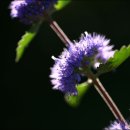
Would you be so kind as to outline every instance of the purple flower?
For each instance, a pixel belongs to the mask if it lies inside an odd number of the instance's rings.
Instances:
[[[61,91],[65,93],[73,94],[77,94],[76,85],[80,82],[81,76],[85,74],[83,73],[86,68],[88,69],[93,67],[96,69],[97,66],[102,63],[106,63],[106,62],[109,58],[113,56],[114,52],[115,51],[112,51],[113,46],[108,45],[110,41],[103,36],[93,33],[92,35],[85,32],[85,34],[82,34],[81,38],[80,38],[79,42],[71,43],[70,44],[68,48],[63,51],[59,57],[59,58],[52,57],[55,62],[54,66],[51,68],[51,72],[50,76],[52,85],[54,86],[53,88]]]
[[[109,126],[110,127],[103,129],[106,130],[130,130],[129,126],[127,126],[118,122],[115,121],[114,123]]]
[[[52,9],[53,5],[58,1],[56,0],[16,0],[12,1],[9,8],[11,9],[11,14],[12,18],[19,18],[20,21],[26,24],[32,24],[37,22],[43,19],[45,10],[47,12],[48,12]]]

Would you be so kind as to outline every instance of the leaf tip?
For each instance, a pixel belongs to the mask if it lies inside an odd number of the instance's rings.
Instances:
[[[67,0],[63,1],[59,0],[58,1],[54,6],[56,10],[60,10],[70,3],[71,1],[72,0]]]
[[[71,107],[73,108],[77,108],[79,105],[79,101],[78,101],[76,96],[72,95],[65,94],[64,98],[66,103]]]
[[[16,55],[15,62],[16,63],[18,63],[20,58],[19,59]]]

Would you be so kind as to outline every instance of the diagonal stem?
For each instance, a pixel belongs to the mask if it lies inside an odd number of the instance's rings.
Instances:
[[[60,27],[57,22],[52,19],[47,13],[44,13],[44,15],[49,24],[51,28],[56,34],[65,45],[66,46],[70,46],[68,45],[72,42],[71,41],[68,37]]]
[[[69,39],[60,27],[57,23],[56,21],[50,21],[50,26],[57,35],[66,46],[68,46],[71,42]]]
[[[94,84],[95,89],[96,89],[103,99],[111,111],[115,117],[120,123],[125,125],[129,127],[129,126],[126,121],[125,119],[116,105],[106,90],[98,78],[94,78],[96,77],[92,74],[89,74],[89,78],[91,78]]]

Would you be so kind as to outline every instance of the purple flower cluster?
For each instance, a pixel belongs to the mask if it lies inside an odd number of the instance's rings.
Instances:
[[[54,59],[55,63],[53,67],[51,68],[51,72],[50,76],[52,84],[54,86],[53,88],[61,91],[65,93],[73,94],[77,94],[76,85],[79,81],[80,82],[82,71],[81,73],[81,69],[90,68],[94,67],[95,68],[101,64],[101,63],[105,63],[109,58],[113,56],[114,52],[115,51],[112,51],[113,46],[107,45],[109,44],[110,40],[104,38],[106,37],[99,35],[98,35],[95,33],[92,34],[92,35],[85,32],[85,34],[82,34],[81,38],[80,38],[79,42],[71,43],[70,44],[68,48],[63,51],[59,57],[60,58],[51,57]]]
[[[52,10],[52,8],[57,1],[58,0],[15,0],[13,1],[12,1],[9,8],[11,9],[11,14],[12,18],[19,18],[20,21],[26,24],[32,24],[37,22],[42,19],[43,19],[45,10],[47,13],[51,8]]]
[[[122,124],[115,121],[114,123],[109,126],[110,127],[103,129],[106,130],[130,130],[130,127]]]

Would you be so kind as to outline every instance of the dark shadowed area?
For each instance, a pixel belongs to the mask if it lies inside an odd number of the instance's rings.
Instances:
[[[114,120],[113,116],[102,99],[95,89],[91,87],[84,97],[79,107],[74,109],[70,107],[65,103],[63,95],[61,92],[52,90],[52,86],[49,80],[50,67],[54,64],[51,55],[58,56],[63,49],[64,45],[63,44],[51,29],[47,23],[43,24],[38,34],[27,49],[19,63],[15,63],[15,49],[20,38],[29,27],[24,25],[17,20],[12,20],[10,17],[10,12],[8,8],[10,0],[0,0],[0,18],[1,34],[0,34],[2,58],[1,63],[2,80],[1,85],[1,96],[2,118],[3,122],[1,126],[1,130],[4,129],[8,130],[13,129],[19,129],[55,130],[67,129],[76,130],[100,130],[109,125],[110,122]],[[106,37],[111,39],[111,44],[114,44],[114,49],[119,49],[123,44],[127,45],[130,44],[130,2],[122,0],[95,1],[93,0],[73,0],[72,3],[62,10],[56,13],[52,16],[58,23],[71,40],[78,40],[81,33],[87,31],[90,33],[95,32],[106,35]],[[127,120],[130,116],[130,110],[129,112],[130,104],[130,59],[129,59],[124,63],[115,71],[102,75],[100,78],[102,82]]]

